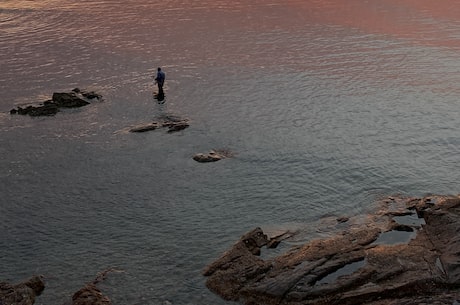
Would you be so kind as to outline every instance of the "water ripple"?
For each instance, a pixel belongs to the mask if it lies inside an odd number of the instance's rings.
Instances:
[[[457,113],[460,80],[458,7],[452,0],[431,5],[428,1],[297,1],[199,1],[172,0],[157,2],[140,1],[8,0],[0,2],[0,71],[1,111],[0,116],[1,190],[3,201],[0,207],[0,255],[4,260],[2,275],[19,280],[33,272],[43,272],[57,278],[38,302],[62,304],[71,292],[107,266],[115,266],[127,272],[110,278],[110,297],[122,304],[170,301],[175,304],[226,304],[206,289],[200,271],[245,232],[257,225],[278,231],[303,228],[305,240],[327,233],[336,216],[364,214],[376,200],[396,193],[418,195],[427,192],[456,193],[460,145],[458,134],[460,123]],[[63,111],[51,118],[33,118],[8,115],[11,108],[48,99],[53,92],[76,87],[95,89],[104,96],[104,101],[84,108]],[[134,135],[126,131],[128,127],[169,115],[188,118],[192,124],[186,131],[173,134],[156,132]],[[194,153],[228,146],[236,157],[211,164],[197,164],[191,157]],[[159,65],[167,72],[166,103],[159,106],[154,98],[152,76]],[[325,230],[317,227],[320,222],[327,225]]]

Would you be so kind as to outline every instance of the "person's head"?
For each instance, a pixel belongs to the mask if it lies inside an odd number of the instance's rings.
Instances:
[[[161,68],[159,66],[157,70],[160,71],[161,71]]]

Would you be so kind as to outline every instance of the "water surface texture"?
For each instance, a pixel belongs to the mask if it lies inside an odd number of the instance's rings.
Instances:
[[[0,280],[17,281],[36,273],[47,276],[47,288],[36,304],[63,304],[86,282],[93,280],[97,272],[113,267],[122,272],[112,273],[100,288],[117,304],[228,304],[207,290],[200,271],[247,231],[258,225],[268,232],[310,227],[325,216],[365,214],[379,198],[396,194],[420,196],[428,193],[457,194],[460,169],[460,5],[459,1],[403,0],[322,0],[188,1],[4,0],[0,2],[0,194]],[[10,109],[48,99],[54,91],[68,91],[76,87],[96,91],[104,96],[104,101],[78,109],[65,110],[52,117],[33,118],[8,114]],[[129,127],[167,115],[190,119],[190,128],[172,135],[159,130],[140,134],[128,133]],[[236,156],[213,164],[199,164],[190,157],[214,149],[230,149]],[[154,87],[151,76],[160,65],[166,73],[166,103],[160,106],[153,98]]]

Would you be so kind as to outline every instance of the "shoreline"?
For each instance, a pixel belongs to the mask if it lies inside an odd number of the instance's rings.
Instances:
[[[391,304],[396,305],[410,304],[416,299],[422,302],[451,305],[456,301],[459,294],[460,274],[456,267],[460,258],[460,241],[455,237],[460,227],[460,196],[430,196],[421,198],[399,198],[391,197],[382,202],[382,209],[370,217],[367,222],[337,219],[338,223],[348,222],[347,228],[332,237],[312,240],[301,246],[295,247],[272,259],[263,259],[259,256],[262,247],[269,245],[271,239],[258,228],[246,234],[230,249],[203,270],[203,275],[207,277],[206,285],[212,291],[226,300],[255,305],[286,304],[357,304],[357,302],[375,305]]]

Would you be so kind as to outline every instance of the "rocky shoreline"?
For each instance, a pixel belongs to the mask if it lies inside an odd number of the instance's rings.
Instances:
[[[274,258],[262,258],[261,253],[276,247],[284,240],[291,238],[295,234],[288,231],[270,238],[258,227],[242,236],[240,240],[219,258],[203,270],[203,275],[207,277],[206,286],[212,291],[226,300],[239,302],[246,305],[355,304],[387,305],[431,304],[460,305],[460,206],[460,196],[428,196],[421,198],[409,198],[391,197],[381,202],[382,207],[378,212],[363,219],[343,217],[336,218],[336,223],[341,229],[328,238],[314,239],[301,246],[297,246]],[[54,93],[51,99],[37,106],[20,107],[10,110],[11,114],[38,116],[54,115],[62,108],[81,107],[90,104],[91,99],[101,100],[102,96],[94,92],[85,92],[77,88],[68,93]],[[0,282],[0,305],[32,305],[46,287],[42,276],[35,276],[19,284]],[[70,305],[111,305],[110,299],[101,292],[97,285],[106,275],[107,270],[74,294]],[[169,134],[189,128],[189,119],[166,116],[154,122],[134,126],[128,131],[136,133],[165,128]],[[235,156],[229,149],[218,149],[203,153],[193,155],[194,160],[201,163],[214,162]]]
[[[382,210],[364,220],[343,218],[337,219],[337,224],[345,225],[344,229],[329,238],[311,240],[302,246],[296,247],[272,259],[262,259],[259,255],[263,248],[276,240],[269,237],[259,228],[247,233],[230,249],[214,262],[204,269],[203,275],[207,277],[206,286],[224,299],[250,305],[293,304],[369,304],[373,305],[438,304],[460,304],[460,253],[460,198],[455,196],[430,196],[422,198],[390,198],[382,202]]]
[[[381,202],[380,210],[371,215],[360,215],[353,217],[339,217],[335,219],[337,230],[328,237],[309,240],[305,244],[296,246],[277,256],[268,259],[264,254],[285,241],[295,237],[297,233],[288,231],[269,238],[259,227],[247,233],[227,251],[203,270],[203,275],[207,277],[206,286],[224,299],[248,305],[353,304],[386,305],[433,304],[442,305],[460,305],[460,196],[429,196],[421,198],[407,198],[391,197]],[[0,305],[32,305],[45,288],[43,276],[35,276],[23,282],[15,285],[0,281]],[[71,305],[110,305],[111,301],[97,286],[109,273],[117,270],[109,269],[98,274],[95,280],[86,284],[72,296]]]

